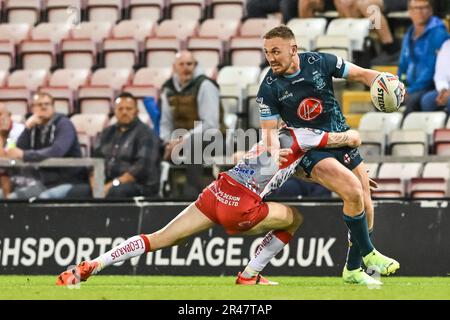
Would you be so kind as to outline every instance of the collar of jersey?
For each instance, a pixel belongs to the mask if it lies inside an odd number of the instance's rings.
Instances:
[[[301,71],[301,69],[297,70],[295,73],[288,75],[283,75],[283,77],[290,79],[295,77],[299,75]]]

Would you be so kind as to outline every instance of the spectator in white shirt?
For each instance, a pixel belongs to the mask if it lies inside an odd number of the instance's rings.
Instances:
[[[435,111],[443,109],[450,113],[450,48],[450,38],[442,46],[438,54],[435,72],[434,79],[436,90],[429,92],[422,97],[421,102],[421,111]]]

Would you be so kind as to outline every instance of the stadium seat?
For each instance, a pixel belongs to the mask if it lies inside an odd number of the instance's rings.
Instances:
[[[56,56],[60,48],[60,40],[69,35],[71,25],[65,24],[42,23],[31,30],[31,40],[26,40],[21,43],[20,48],[23,66],[24,69],[45,69],[49,70],[57,65]]]
[[[233,20],[211,19],[206,19],[201,25],[199,31],[199,37],[215,37],[220,39],[223,41],[229,41],[231,37],[237,35],[240,24],[239,20]]]
[[[239,21],[243,18],[245,10],[245,0],[211,0],[210,4],[211,14],[212,18],[218,19],[235,20]]]
[[[374,111],[374,109],[369,91],[344,90],[342,98],[342,110],[344,114],[351,113],[361,113],[366,114]]]
[[[163,20],[158,26],[156,30],[156,37],[174,37],[179,39],[185,41],[188,37],[197,35],[199,25],[198,21],[194,20]]]
[[[402,129],[407,130],[412,130],[419,129],[423,130],[427,133],[428,137],[428,141],[430,145],[433,143],[432,136],[435,129],[444,128],[445,122],[447,115],[443,110],[438,112],[413,112],[408,114],[405,118],[403,122]]]
[[[160,20],[163,15],[163,11],[165,0],[130,0],[128,8],[129,8],[129,14],[131,20],[148,20],[156,22]]]
[[[406,187],[410,180],[420,176],[422,168],[422,163],[382,163],[379,169],[378,176],[375,180],[378,184],[378,189],[372,191],[372,196],[376,198],[383,197],[402,197],[406,196]]]
[[[231,65],[236,66],[250,66],[259,67],[263,63],[265,58],[261,49],[263,45],[263,40],[259,37],[232,37],[230,43],[230,50],[229,48],[230,55]]]
[[[361,130],[359,131],[362,142],[361,146],[358,148],[363,158],[372,157],[378,157],[384,155],[385,145],[385,136],[384,132],[380,131],[369,131]]]
[[[436,155],[440,155],[445,156],[450,156],[450,129],[445,128],[443,129],[436,129],[434,132],[433,139],[433,143]]]
[[[243,22],[240,28],[239,32],[240,36],[245,37],[254,37],[261,38],[266,32],[275,27],[279,25],[279,21],[275,19],[257,18],[251,18]]]
[[[448,192],[448,180],[450,177],[450,166],[448,162],[430,162],[425,164],[421,178],[415,178],[411,179],[410,188],[410,193],[413,198],[417,198],[434,197],[432,198],[441,197],[445,197]]]
[[[139,46],[137,41],[132,38],[109,38],[104,40],[103,44],[104,64],[106,68],[132,68],[138,64],[139,54]]]
[[[364,130],[383,131],[387,136],[393,130],[399,129],[400,127],[403,116],[403,114],[399,112],[390,113],[376,112],[369,112],[364,114],[360,121],[359,130]]]
[[[132,83],[134,85],[140,85],[153,86],[160,89],[166,80],[167,81],[171,76],[172,68],[168,68],[148,67],[150,68],[142,68],[138,70],[134,76]]]
[[[0,101],[3,101],[6,105],[9,111],[13,114],[26,115],[29,109],[28,109],[32,93],[38,90],[38,88],[47,84],[49,73],[45,70],[42,69],[38,70],[17,70],[10,75],[7,80],[7,86],[0,88]]]
[[[295,38],[298,50],[296,51],[299,53],[303,53],[309,51],[311,51],[315,49],[315,41],[312,41],[306,36],[295,35]]]
[[[8,40],[0,40],[0,70],[4,71],[8,71],[9,70],[15,66],[15,47],[13,42]]]
[[[47,92],[53,96],[55,103],[55,109],[59,112],[65,114],[70,114],[74,112],[74,101],[77,97],[77,91],[80,86],[87,84],[90,74],[90,70],[76,69],[59,69],[52,74],[49,81],[48,86],[40,87],[40,91]]]
[[[41,2],[40,0],[15,0],[11,1],[6,1],[5,4],[5,9],[4,9],[7,21],[10,23],[21,23],[28,24],[32,26],[38,22],[40,18]]]
[[[171,67],[175,59],[175,55],[181,48],[181,41],[174,37],[164,37],[158,38],[147,38],[145,45],[145,65],[148,67]]]
[[[226,66],[219,71],[217,81],[220,86],[220,92],[222,104],[226,113],[240,113],[244,112],[243,107],[243,102],[246,97],[247,86],[251,84],[257,83],[260,71],[258,67],[246,67]],[[239,78],[239,82],[235,81]]]
[[[106,22],[115,23],[121,19],[122,0],[87,0],[86,5],[86,9],[88,17],[87,21]]]
[[[203,16],[203,12],[205,5],[205,0],[169,0],[169,14],[171,19],[184,20],[193,20],[197,21],[201,20]]]
[[[428,152],[428,140],[426,132],[422,130],[405,130],[394,130],[390,133],[388,141],[389,148],[391,149],[391,154],[394,156],[425,156]]]
[[[93,142],[92,141],[91,137],[87,134],[83,132],[77,132],[77,136],[79,145],[80,146],[81,154],[82,157],[91,157],[92,147]]]
[[[83,156],[88,157],[91,155],[91,151],[96,139],[103,129],[109,125],[109,119],[108,115],[104,114],[74,114],[70,119],[75,127],[79,141]]]
[[[23,23],[3,23],[1,24],[0,25],[0,40],[5,40],[12,41],[15,45],[19,45],[22,41],[28,38],[30,33],[31,28],[29,24]]]
[[[363,51],[365,38],[369,36],[370,26],[370,20],[365,18],[358,19],[350,18],[339,18],[337,19],[333,19],[329,24],[326,33],[329,36],[349,36],[351,40],[350,50],[354,51]]]
[[[48,81],[49,73],[45,70],[17,70],[12,73],[9,77],[7,81],[7,87],[24,87],[30,90],[35,91],[41,86],[45,85]]]
[[[222,42],[219,38],[201,37],[190,37],[187,43],[187,49],[192,52],[195,58],[198,62],[201,67],[205,68],[216,68],[222,63],[223,59],[223,51]]]
[[[113,27],[112,34],[114,38],[133,38],[141,43],[144,42],[147,37],[151,37],[154,33],[155,23],[150,20],[123,20]]]
[[[80,87],[79,92],[80,113],[93,113],[108,114],[111,112],[112,102],[115,96],[123,86],[129,83],[132,76],[132,71],[129,69],[111,69],[105,68],[96,70],[92,76],[89,85]]]
[[[64,68],[71,69],[89,69],[97,64],[97,47],[93,41],[89,39],[64,39],[61,44],[61,48],[62,64]]]
[[[46,0],[45,11],[46,16],[48,22],[55,23],[69,23],[73,25],[73,26],[78,25],[81,21],[81,17],[83,6],[83,0]]]
[[[56,54],[55,45],[51,41],[47,40],[26,40],[21,43],[20,48],[22,63],[24,69],[44,69],[49,70],[56,65]]]
[[[296,37],[298,46],[307,50],[303,51],[308,51],[315,48],[315,44],[316,38],[320,35],[324,35],[327,23],[327,20],[324,18],[294,18],[290,19],[287,25],[293,32]],[[298,40],[303,39],[300,41]]]
[[[8,71],[2,70],[0,70],[0,88],[4,86],[6,82],[8,75]]]
[[[41,23],[35,27],[31,31],[31,40],[49,40],[53,43],[57,45],[61,42],[62,39],[68,37],[72,26],[70,24],[62,23]]]
[[[113,26],[111,22],[83,21],[80,25],[75,28],[71,29],[71,38],[76,39],[88,39],[92,40],[96,44],[100,44],[105,38],[110,37]]]
[[[319,35],[316,40],[316,45],[315,50],[321,52],[333,54],[343,58],[344,60],[352,61],[351,39],[346,35]]]

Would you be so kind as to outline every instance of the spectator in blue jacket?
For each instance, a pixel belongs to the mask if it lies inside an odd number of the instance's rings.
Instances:
[[[436,59],[438,51],[449,36],[444,24],[439,18],[433,15],[432,5],[431,0],[409,0],[408,11],[413,24],[406,33],[403,41],[398,73],[400,78],[407,83],[407,94],[405,97],[406,113],[414,111],[420,111],[420,101],[422,96],[428,92],[434,89],[433,77],[435,71]]]
[[[32,107],[32,115],[27,120],[25,124],[25,129],[17,140],[16,147],[6,149],[6,156],[11,159],[18,159],[27,162],[36,162],[44,160],[48,158],[77,158],[81,157],[81,152],[75,128],[70,120],[64,115],[56,113],[54,107],[54,102],[52,96],[46,93],[38,93],[33,96]],[[76,184],[87,183],[87,170],[84,168],[66,168],[41,168],[37,171],[35,183],[19,189],[10,194],[9,199],[37,197],[46,199],[51,198],[64,198],[72,187]]]

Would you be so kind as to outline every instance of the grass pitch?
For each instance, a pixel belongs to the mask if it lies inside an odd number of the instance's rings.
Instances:
[[[27,299],[31,300],[40,299],[81,299],[85,300],[100,299],[165,300],[213,300],[217,299],[228,300],[259,300],[278,299],[289,300],[356,299],[385,300],[406,299],[450,299],[450,277],[396,277],[382,278],[384,285],[380,288],[370,288],[363,286],[345,285],[339,277],[270,277],[270,280],[278,281],[281,285],[268,287],[258,286],[234,286],[235,277],[213,277],[155,276],[113,276],[99,275],[91,278],[86,282],[82,283],[80,289],[54,286],[56,276],[0,276],[0,299]]]

